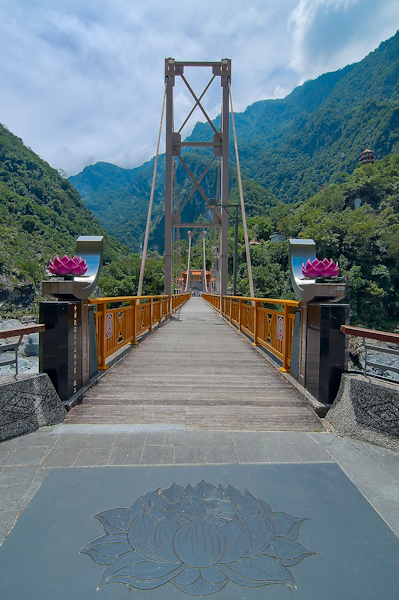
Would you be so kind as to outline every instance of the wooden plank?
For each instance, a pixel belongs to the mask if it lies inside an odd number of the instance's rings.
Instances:
[[[81,423],[92,424],[106,423],[113,424],[146,424],[169,423],[182,425],[186,425],[187,419],[187,412],[185,407],[165,407],[142,405],[131,406],[119,405],[97,405],[95,408],[82,405],[73,408],[68,414],[64,421],[65,424],[77,424]]]

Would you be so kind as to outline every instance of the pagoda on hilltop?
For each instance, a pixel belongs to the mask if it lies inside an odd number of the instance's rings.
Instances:
[[[375,159],[373,151],[369,149],[366,149],[361,153],[360,158],[360,162],[362,165],[369,164],[374,164]]]

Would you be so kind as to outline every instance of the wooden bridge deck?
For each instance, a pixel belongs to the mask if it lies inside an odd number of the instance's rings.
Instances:
[[[73,408],[64,420],[65,424],[172,424],[192,429],[227,430],[302,431],[324,430],[324,426],[302,395],[245,340],[233,328],[228,326],[201,298],[192,298],[174,316],[171,321],[155,331],[138,345],[135,350],[114,367],[95,385],[86,392],[81,403]]]

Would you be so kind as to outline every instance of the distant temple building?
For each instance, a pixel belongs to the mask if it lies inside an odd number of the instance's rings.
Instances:
[[[203,291],[203,270],[190,270],[190,286],[191,290]],[[211,271],[206,271],[206,281],[208,290],[210,290],[212,285],[217,279],[211,276]],[[187,270],[182,272],[182,278],[178,279],[177,283],[180,284],[183,290],[185,289],[187,280]]]
[[[360,158],[360,162],[362,165],[369,164],[374,164],[375,156],[374,158],[374,153],[371,149],[366,149],[361,153]]]

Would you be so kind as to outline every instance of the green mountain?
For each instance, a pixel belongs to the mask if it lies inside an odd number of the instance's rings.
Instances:
[[[126,244],[135,252],[139,252],[143,240],[151,189],[154,159],[135,169],[124,169],[108,163],[101,162],[85,167],[82,172],[69,178],[69,180],[82,197],[87,208],[92,212],[107,231]],[[164,161],[160,160],[158,164],[157,184],[154,199],[155,215],[157,206],[162,203],[164,196],[163,186],[164,172]]]
[[[154,159],[135,169],[121,169],[108,163],[101,162],[85,167],[82,172],[68,179],[82,196],[86,206],[96,216],[106,230],[131,248],[132,252],[139,252],[143,242],[149,204],[154,164]],[[165,171],[164,156],[160,156],[158,164],[152,219],[152,228],[150,236],[150,248],[162,253],[164,249],[164,179]],[[243,175],[243,186],[246,199],[246,210],[248,215],[263,213],[271,206],[275,206],[278,201],[274,194],[261,185]],[[182,212],[182,221],[190,222],[200,217],[212,219],[212,214],[199,192],[195,192],[192,199]],[[192,151],[185,154],[185,160],[193,174],[199,178],[210,160],[205,153]],[[179,197],[185,197],[190,191],[193,185],[182,166],[176,166],[176,180]],[[202,181],[202,187],[209,197],[213,197],[216,184],[217,170],[214,166]],[[232,167],[230,175],[230,203],[239,202],[237,175]],[[111,186],[107,179],[107,174],[117,175],[121,170],[124,172],[121,178],[114,177]],[[130,179],[130,184],[126,186],[126,179]],[[182,232],[182,236],[187,236],[186,232]]]
[[[290,285],[288,265],[288,242],[271,242],[268,235],[277,230],[288,238],[315,239],[318,259],[331,258],[340,264],[340,276],[344,277],[347,287],[346,302],[350,304],[351,324],[383,330],[398,330],[399,320],[399,154],[393,154],[372,165],[365,165],[344,176],[340,185],[330,184],[306,201],[293,204],[281,204],[271,210],[269,215],[255,217],[248,220],[249,234],[258,239],[259,244],[251,248],[255,295],[260,296],[294,298]],[[243,232],[240,230],[239,243],[240,265],[238,279],[241,293],[248,294],[248,289]]]
[[[235,116],[242,174],[247,188],[251,187],[251,201],[247,203],[249,215],[267,213],[277,198],[286,204],[309,198],[323,186],[338,181],[342,172],[351,173],[358,164],[360,153],[367,147],[372,148],[378,159],[391,153],[399,152],[399,32],[360,62],[331,73],[327,73],[296,88],[284,99],[259,101]],[[98,218],[103,226],[132,249],[138,251],[142,243],[152,179],[153,160],[136,169],[124,170],[102,163],[86,167],[81,173],[69,179],[83,196],[86,204]],[[154,205],[152,246],[163,252],[163,160],[160,161]],[[207,163],[207,151],[192,150],[185,153],[185,158],[193,172],[200,172]],[[210,139],[210,126],[206,123],[197,123],[189,139],[199,141]],[[191,182],[182,167],[177,165],[177,190],[191,190]],[[231,196],[237,195],[234,150],[231,144]],[[207,214],[207,208],[197,192],[194,201],[196,216]],[[204,184],[210,188],[216,176],[216,169],[210,171]],[[219,125],[219,118],[215,118],[215,126]]]
[[[0,303],[2,315],[19,308],[33,310],[32,304],[39,298],[40,282],[45,274],[49,259],[58,253],[61,257],[64,253],[73,255],[76,248],[76,240],[79,235],[104,235],[104,259],[105,265],[127,254],[129,250],[104,230],[85,206],[76,190],[71,183],[41,159],[17,137],[8,131],[6,127],[0,125]]]
[[[236,116],[237,135],[240,152],[240,162],[244,173],[274,193],[281,201],[290,202],[307,198],[325,184],[334,180],[335,176],[343,172],[352,172],[358,164],[360,153],[367,147],[373,148],[377,159],[399,150],[399,31],[395,36],[384,42],[373,52],[360,62],[333,73],[325,74],[296,88],[284,99],[257,102]],[[192,133],[191,139],[202,139],[209,125],[198,123]]]

